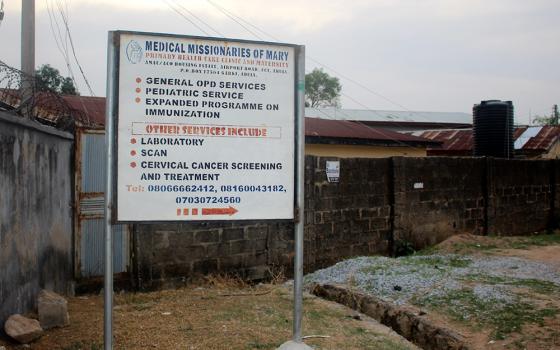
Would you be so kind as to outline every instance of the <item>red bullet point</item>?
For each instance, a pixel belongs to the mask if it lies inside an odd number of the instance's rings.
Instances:
[[[131,156],[135,156],[136,155],[136,151],[135,150],[131,150],[130,154]]]
[[[141,81],[141,78],[137,77],[136,80],[137,83],[141,83],[142,79]]]
[[[134,138],[133,138],[130,140],[131,144],[135,144],[136,143],[136,139]]]
[[[136,167],[136,162],[131,162],[130,165],[133,169],[134,168]]]
[[[135,98],[136,103],[138,103],[142,100],[138,97]]]
[[[135,90],[138,94],[139,92],[140,94],[141,90],[140,88],[136,88]]]

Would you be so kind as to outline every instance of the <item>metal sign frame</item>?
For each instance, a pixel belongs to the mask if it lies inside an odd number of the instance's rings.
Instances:
[[[106,135],[107,164],[105,202],[105,263],[104,286],[104,350],[113,349],[113,301],[112,226],[117,223],[127,223],[131,221],[117,221],[115,203],[117,203],[116,179],[117,173],[117,134],[119,98],[120,36],[126,34],[161,37],[186,38],[196,40],[201,40],[276,46],[290,47],[294,49],[294,100],[294,142],[294,218],[287,221],[294,221],[295,258],[294,263],[294,304],[293,327],[293,342],[302,343],[301,325],[302,321],[303,287],[303,254],[304,180],[305,161],[304,150],[305,143],[304,124],[305,96],[305,46],[299,45],[259,41],[167,34],[130,31],[109,31],[108,36],[107,65]],[[259,219],[259,221],[282,221],[282,219]],[[144,221],[147,223],[170,222],[174,221]],[[235,219],[215,220],[219,222],[236,220]],[[173,220],[179,222],[191,222],[184,220]]]
[[[110,96],[107,90],[107,104],[112,106],[111,125],[115,133],[112,137],[113,162],[111,167],[113,174],[112,179],[119,179],[118,164],[119,158],[118,149],[119,137],[118,132],[119,114],[119,95],[121,35],[132,35],[151,36],[155,38],[170,38],[200,40],[222,42],[241,43],[282,47],[289,47],[293,49],[295,54],[294,61],[294,118],[293,122],[295,134],[293,148],[294,158],[292,161],[294,164],[294,176],[293,180],[294,188],[294,207],[296,201],[295,199],[297,183],[297,152],[298,103],[297,88],[298,90],[298,67],[300,46],[291,44],[235,39],[181,35],[139,32],[133,31],[115,31],[111,40],[114,46],[114,53],[112,59],[112,64],[114,67],[111,78],[114,80],[114,86]],[[138,222],[150,223],[203,221],[203,218],[184,220],[123,220],[118,218],[118,199],[117,180],[113,181],[111,217],[113,225],[117,223],[122,224]],[[293,211],[290,218],[276,219],[256,219],[259,220],[285,220],[290,221],[295,218]],[[222,219],[213,219],[213,221],[231,221],[235,218],[224,218]],[[250,218],[245,220],[255,220]]]

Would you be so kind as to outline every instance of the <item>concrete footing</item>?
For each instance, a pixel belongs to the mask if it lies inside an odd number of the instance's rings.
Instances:
[[[302,342],[296,342],[292,340],[291,340],[284,343],[279,347],[278,346],[277,350],[310,350],[314,349]]]

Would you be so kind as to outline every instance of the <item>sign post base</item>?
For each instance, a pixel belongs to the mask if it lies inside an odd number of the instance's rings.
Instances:
[[[292,340],[291,340],[284,343],[279,347],[278,346],[277,350],[310,350],[314,349],[302,342],[296,342]]]

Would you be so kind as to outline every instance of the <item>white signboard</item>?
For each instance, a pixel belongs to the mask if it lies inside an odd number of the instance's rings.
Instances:
[[[117,221],[167,221],[273,219],[292,219],[294,214],[294,194],[295,50],[293,46],[137,33],[120,33],[120,46],[118,70],[117,175]]]
[[[326,161],[326,173],[328,181],[329,182],[339,182],[340,172],[340,162],[338,161]]]

